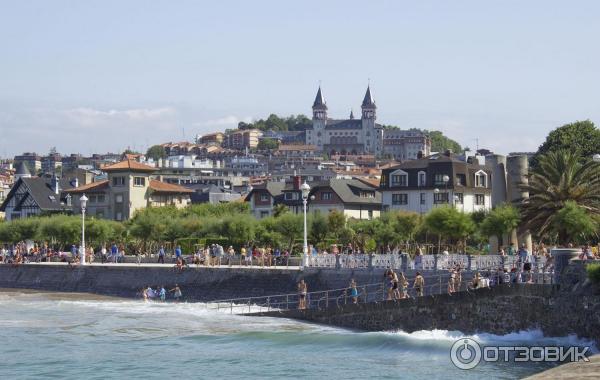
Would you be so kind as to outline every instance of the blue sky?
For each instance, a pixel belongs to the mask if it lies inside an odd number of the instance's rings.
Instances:
[[[357,112],[370,77],[380,123],[439,130],[473,148],[478,137],[480,146],[500,152],[535,150],[550,130],[569,121],[589,119],[600,123],[599,91],[600,85],[599,2],[593,1],[214,1],[0,1],[0,157],[30,150],[45,154],[53,145],[62,153],[119,151],[128,146],[141,150],[155,143],[192,139],[195,134],[234,127],[239,121],[279,114],[308,114],[320,80],[332,117],[346,117],[352,107]]]

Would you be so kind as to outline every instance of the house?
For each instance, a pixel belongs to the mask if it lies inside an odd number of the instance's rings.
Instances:
[[[156,207],[172,205],[179,207],[186,207],[190,202],[190,196],[194,191],[178,185],[166,183],[152,178],[152,175],[157,169],[135,161],[125,160],[114,164],[105,166],[101,170],[107,174],[107,179],[85,185],[65,191],[73,196],[72,207],[74,213],[81,213],[80,204],[80,199],[84,193],[88,199],[86,213],[92,216],[120,221],[131,218],[137,210],[147,207]]]
[[[185,187],[194,191],[191,195],[191,204],[200,203],[208,203],[212,204],[225,203],[241,200],[242,194],[231,189],[231,186],[219,186],[210,183],[206,184],[200,183],[185,185]]]
[[[0,206],[0,211],[5,213],[5,219],[8,221],[16,219],[55,213],[71,213],[71,201],[70,197],[66,191],[77,186],[76,180],[59,179],[55,176],[50,178],[46,177],[40,177],[22,176],[17,179],[15,183]]]
[[[440,205],[450,205],[464,212],[471,212],[491,209],[491,169],[474,159],[463,160],[450,152],[442,154],[436,154],[415,160],[405,162],[382,171],[379,190],[381,191],[383,210],[404,210],[425,213]]]
[[[367,182],[354,179],[331,179],[326,181],[312,183],[307,205],[307,212],[319,212],[326,214],[334,210],[341,211],[347,218],[364,219],[370,219],[379,217],[381,209],[381,195],[376,186]],[[301,184],[301,176],[296,176],[292,182],[270,182],[254,187],[245,199],[250,202],[251,210],[255,217],[260,218],[272,215],[274,208],[278,205],[284,205],[293,213],[303,213],[303,202],[300,188]]]

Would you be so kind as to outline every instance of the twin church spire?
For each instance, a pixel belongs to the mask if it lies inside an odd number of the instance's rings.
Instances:
[[[319,86],[312,108],[313,110],[313,119],[322,120],[327,120],[327,107],[326,102],[323,96],[321,86]],[[376,115],[375,111],[377,107],[371,93],[370,85],[368,85],[361,107],[362,111],[362,118],[365,119],[371,118],[375,119]],[[351,109],[350,115],[350,119],[354,119],[354,115]]]

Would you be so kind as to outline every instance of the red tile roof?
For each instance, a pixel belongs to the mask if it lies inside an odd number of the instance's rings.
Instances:
[[[79,193],[90,192],[103,191],[107,189],[109,184],[109,180],[101,180],[103,181],[94,182],[74,188],[69,189],[65,190],[64,191],[68,193]]]
[[[181,186],[167,183],[156,180],[150,180],[150,189],[156,192],[167,193],[194,193],[194,190]]]
[[[104,166],[100,169],[105,172],[116,171],[125,171],[152,172],[156,171],[156,168],[143,164],[133,160],[128,159],[114,164]]]

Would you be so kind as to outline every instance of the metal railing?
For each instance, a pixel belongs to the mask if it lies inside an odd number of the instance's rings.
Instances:
[[[311,292],[305,295],[305,309],[315,309],[322,310],[331,307],[340,307],[347,304],[354,303],[358,304],[418,297],[420,292],[414,287],[415,278],[407,278],[408,286],[404,287],[399,283],[397,294],[389,287],[388,280],[380,282],[356,286],[357,294],[353,297],[350,287]],[[300,308],[301,295],[296,293],[265,296],[247,297],[214,301],[206,303],[206,309],[229,312],[231,314],[248,314],[262,312],[291,310]],[[449,293],[451,288],[453,292],[464,291],[469,291],[473,289],[473,278],[467,274],[459,281],[454,279],[450,287],[451,272],[431,276],[427,276],[422,291],[423,296],[429,296]],[[520,282],[517,278],[518,273],[511,274],[510,284],[514,282],[545,284],[553,284],[553,274],[549,272],[536,273],[532,271],[530,274],[522,273]],[[481,276],[478,288],[489,287],[504,283],[504,273],[496,272]]]

